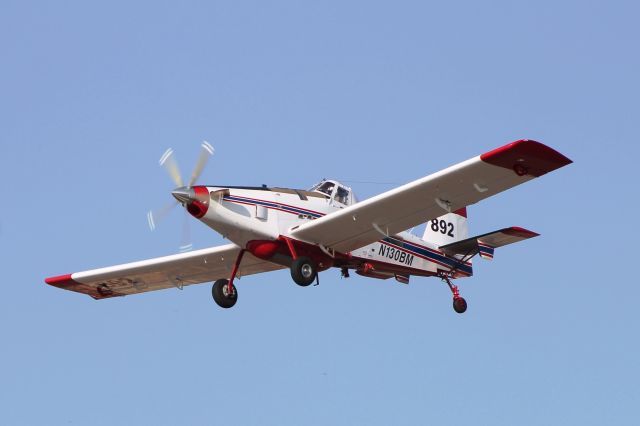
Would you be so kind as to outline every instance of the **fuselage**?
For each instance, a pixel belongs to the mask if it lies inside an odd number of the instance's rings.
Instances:
[[[342,186],[338,181],[327,181],[336,185],[327,193],[317,190],[310,191],[284,188],[250,187],[227,187],[207,186],[208,198],[206,212],[199,218],[202,222],[242,248],[248,248],[251,252],[256,242],[281,241],[289,237],[291,229],[344,208],[356,202],[349,188]],[[471,276],[472,272],[471,262],[464,262],[457,258],[445,255],[436,245],[407,232],[391,236],[382,235],[380,240],[347,253],[330,253],[304,241],[298,243],[308,245],[308,253],[319,259],[320,270],[335,267],[353,269],[362,275],[383,279],[396,277],[402,283],[411,275],[432,276],[453,271],[455,277]],[[283,243],[281,250],[275,249],[264,258],[287,266],[291,262]],[[338,195],[337,187],[343,189]]]

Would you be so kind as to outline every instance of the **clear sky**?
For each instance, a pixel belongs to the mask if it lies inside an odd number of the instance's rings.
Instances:
[[[0,255],[3,276],[0,303],[0,424],[97,424],[387,425],[392,424],[569,425],[637,424],[640,389],[636,264],[640,71],[638,8],[632,1],[378,2],[29,2],[4,0],[0,5],[0,140],[4,194],[0,203]],[[225,312],[212,302],[209,284],[102,301],[47,286],[44,277],[174,253],[178,250],[183,213],[177,210],[152,234],[146,225],[146,211],[171,201],[172,183],[156,162],[167,147],[174,148],[185,175],[192,168],[204,138],[217,148],[200,183],[308,187],[324,177],[363,182],[407,182],[522,137],[540,140],[572,158],[575,164],[469,208],[472,234],[515,225],[542,233],[539,238],[498,250],[494,262],[476,262],[475,277],[458,282],[470,308],[463,316],[452,312],[450,291],[436,279],[413,279],[409,286],[355,276],[342,281],[337,270],[323,272],[320,287],[298,288],[285,270],[238,281],[239,303]],[[194,220],[192,231],[196,249],[223,243],[221,237]],[[351,183],[361,200],[388,189],[390,185]]]

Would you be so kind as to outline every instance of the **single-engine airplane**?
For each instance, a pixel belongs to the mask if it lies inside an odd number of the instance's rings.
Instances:
[[[173,197],[194,217],[229,240],[230,244],[104,268],[47,278],[46,283],[56,287],[90,295],[96,300],[213,281],[212,294],[214,300],[222,309],[236,305],[238,294],[234,281],[243,276],[288,268],[295,283],[303,287],[319,281],[318,273],[336,267],[346,279],[351,269],[362,276],[380,279],[393,279],[408,285],[411,276],[438,277],[447,284],[453,295],[453,308],[458,314],[466,311],[467,303],[451,280],[472,275],[472,259],[476,254],[485,259],[492,259],[496,248],[537,236],[534,232],[518,227],[510,227],[471,237],[467,235],[467,206],[569,164],[571,160],[551,148],[533,140],[519,140],[360,202],[355,197],[350,188],[335,180],[323,180],[308,190],[273,187],[215,186],[194,185],[213,150],[207,142],[203,143],[201,156],[188,184],[184,185],[170,148],[159,162],[169,171],[177,188],[172,191]],[[406,230],[424,222],[427,226],[421,239]],[[154,225],[153,215],[148,216],[150,227]]]

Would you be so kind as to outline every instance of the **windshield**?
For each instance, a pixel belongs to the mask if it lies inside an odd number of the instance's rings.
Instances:
[[[317,185],[312,188],[311,191],[316,191],[321,192],[327,195],[331,196],[332,193],[335,186],[334,182],[328,181],[323,181]]]

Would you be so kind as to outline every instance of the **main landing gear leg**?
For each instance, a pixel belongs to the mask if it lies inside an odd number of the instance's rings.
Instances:
[[[467,304],[465,299],[461,296],[460,296],[458,287],[456,285],[452,284],[448,276],[443,273],[440,277],[449,287],[453,295],[453,307],[455,311],[460,314],[464,313],[467,309]]]
[[[237,301],[238,294],[233,282],[237,274],[245,250],[240,250],[233,267],[231,275],[229,280],[223,279],[218,280],[213,284],[212,291],[212,295],[215,302],[222,308],[229,308],[235,305]]]
[[[292,240],[283,236],[293,260],[290,269],[291,275],[294,282],[299,285],[305,287],[316,281],[318,285],[319,282],[316,265],[311,259],[305,256],[298,256],[298,255]]]

